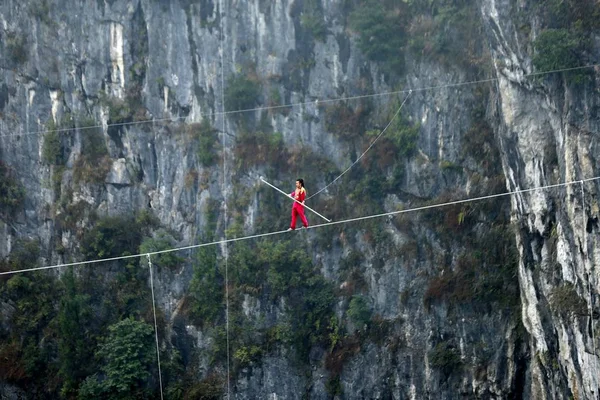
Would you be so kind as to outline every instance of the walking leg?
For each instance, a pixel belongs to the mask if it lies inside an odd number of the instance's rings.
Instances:
[[[293,231],[296,227],[297,210],[294,208],[292,208],[291,222],[290,227]]]
[[[307,228],[309,226],[307,218],[305,215],[304,210],[300,210],[299,213],[301,219],[304,227]]]

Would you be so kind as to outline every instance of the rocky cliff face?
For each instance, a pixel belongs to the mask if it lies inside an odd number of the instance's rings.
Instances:
[[[439,0],[428,4],[327,0],[80,1],[40,0],[24,2],[4,1],[0,7],[1,34],[0,117],[3,199],[0,248],[3,270],[152,251],[287,228],[289,203],[259,183],[259,175],[288,190],[299,175],[308,181],[309,196],[345,170],[390,121],[407,95],[408,99],[384,136],[343,179],[310,201],[313,207],[336,220],[596,177],[598,122],[597,70],[528,76],[549,63],[541,58],[544,35],[559,33],[558,47],[580,34],[587,45],[557,56],[566,68],[591,63],[598,54],[598,27],[586,17],[599,11],[595,2],[580,2],[561,20],[559,4],[549,13],[535,2],[482,0],[476,4]],[[156,299],[164,383],[168,398],[220,398],[228,392],[238,398],[508,398],[581,399],[598,397],[597,314],[597,180],[572,185],[248,241],[154,257]],[[1,281],[2,392],[7,398],[110,397],[110,363],[103,348],[114,324],[129,317],[153,323],[145,258],[76,269],[72,286],[65,268],[38,275],[18,275]],[[157,367],[148,365],[148,375],[128,385],[127,390],[149,397],[158,396]],[[78,319],[86,334],[67,342],[68,321]],[[35,285],[41,280],[53,282],[54,298]],[[59,374],[49,384],[43,374]],[[225,315],[225,287],[230,310]]]
[[[598,284],[595,271],[597,247],[597,180],[585,181],[597,176],[596,145],[595,134],[598,130],[597,105],[597,85],[585,79],[578,84],[576,78],[563,75],[553,76],[536,84],[529,83],[522,77],[533,72],[529,46],[513,16],[527,11],[532,5],[485,2],[482,8],[484,16],[489,23],[490,41],[498,78],[499,112],[498,136],[502,148],[504,172],[509,188],[520,188],[549,185],[560,182],[583,181],[561,189],[518,195],[512,199],[513,219],[521,226],[517,239],[520,254],[519,279],[522,307],[522,320],[530,336],[529,343],[531,354],[531,393],[536,398],[598,398],[598,384],[597,329],[596,325]],[[530,20],[533,35],[543,35],[539,17]],[[597,34],[592,32],[590,40],[597,44]]]

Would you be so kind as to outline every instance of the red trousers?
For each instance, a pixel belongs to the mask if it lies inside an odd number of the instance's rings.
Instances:
[[[300,217],[304,227],[308,227],[308,221],[304,213],[304,207],[298,207],[294,205],[292,209],[291,220],[291,226],[290,224],[291,229],[295,229],[296,227],[296,219],[299,214]]]

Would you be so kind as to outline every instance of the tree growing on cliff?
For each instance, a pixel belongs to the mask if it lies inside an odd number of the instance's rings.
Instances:
[[[405,10],[402,2],[391,10],[379,1],[366,1],[351,14],[350,19],[350,26],[352,30],[358,33],[358,45],[360,49],[370,60],[382,63],[389,73],[399,74],[402,70],[404,65],[405,28],[406,24],[405,18],[408,14]]]
[[[0,161],[0,211],[0,215],[3,217],[8,217],[14,214],[16,210],[21,207],[25,199],[25,191],[22,185],[15,177],[12,169]]]
[[[100,347],[95,355],[104,362],[101,368],[102,375],[92,375],[83,383],[79,392],[79,399],[101,399],[106,398],[117,399],[148,398],[150,393],[149,380],[151,373],[151,368],[154,361],[153,330],[151,326],[144,322],[128,318],[109,327],[109,335],[105,342]]]

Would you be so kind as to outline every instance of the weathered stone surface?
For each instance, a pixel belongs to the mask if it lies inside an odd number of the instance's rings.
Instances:
[[[101,185],[73,182],[73,169],[82,150],[83,128],[75,132],[61,187],[73,189],[70,205],[81,203],[102,215],[121,215],[147,209],[175,234],[180,245],[196,244],[208,221],[207,205],[231,200],[237,184],[254,192],[242,218],[244,232],[253,233],[259,214],[258,179],[267,167],[258,166],[234,182],[236,163],[233,146],[242,129],[231,114],[223,120],[223,83],[236,74],[253,75],[261,84],[259,105],[267,105],[273,86],[280,94],[280,104],[298,104],[285,112],[251,111],[251,118],[268,122],[290,149],[305,145],[343,171],[363,149],[327,131],[323,99],[413,88],[439,87],[412,93],[404,108],[413,123],[420,124],[417,153],[406,165],[397,193],[386,198],[385,209],[392,212],[447,193],[476,194],[478,188],[451,168],[477,169],[475,163],[462,153],[463,138],[472,121],[469,106],[476,101],[472,92],[443,85],[470,80],[466,71],[431,61],[407,58],[407,76],[396,87],[358,50],[355,33],[348,33],[342,0],[320,1],[328,30],[323,40],[306,40],[299,13],[300,0],[138,1],[48,0],[48,19],[34,16],[30,10],[43,2],[4,1],[0,6],[0,27],[27,38],[27,60],[19,67],[0,54],[0,158],[14,169],[28,196],[23,209],[12,221],[0,223],[0,256],[8,255],[17,239],[38,238],[50,263],[67,261],[53,246],[56,217],[48,210],[59,201],[52,188],[52,168],[42,162],[45,129],[50,120],[58,126],[69,115],[97,119],[111,159],[111,168]],[[510,198],[519,254],[520,316],[493,309],[486,313],[447,304],[425,305],[423,298],[431,279],[451,272],[464,245],[457,242],[445,247],[425,217],[414,224],[379,219],[395,248],[381,249],[361,230],[352,237],[332,237],[329,247],[319,247],[316,235],[306,239],[316,249],[311,257],[319,272],[343,291],[348,287],[340,278],[340,261],[354,249],[363,255],[365,295],[371,311],[392,324],[395,343],[370,341],[347,358],[338,378],[345,398],[401,399],[510,398],[568,399],[574,393],[590,399],[598,396],[600,360],[594,352],[600,346],[588,315],[569,322],[548,309],[554,287],[571,282],[597,315],[599,245],[597,183],[585,182],[583,202],[580,185],[516,194]],[[513,191],[598,176],[599,141],[594,138],[600,127],[598,89],[591,84],[578,90],[564,85],[559,79],[537,85],[524,77],[532,71],[530,51],[519,39],[512,2],[502,0],[483,0],[479,4],[495,80],[482,108],[500,149],[505,187]],[[326,349],[315,349],[308,366],[296,364],[294,350],[278,348],[232,378],[234,397],[280,399],[329,398],[331,372],[323,367]],[[188,352],[201,352],[197,366],[200,375],[209,369],[210,334],[186,323],[181,306],[193,273],[191,264],[174,271],[159,271],[154,275],[157,304],[168,324],[166,335]],[[182,126],[208,119],[226,144],[225,152],[215,150],[218,161],[208,168],[199,161],[197,145]],[[433,344],[448,341],[460,353],[460,366],[447,377],[429,363]],[[285,309],[250,297],[244,300],[244,314],[277,321]],[[63,231],[59,241],[68,253],[77,254],[76,233]],[[371,99],[375,115],[387,116],[390,96]],[[28,398],[17,389],[0,381],[0,394],[8,398]],[[218,209],[219,234],[233,222]],[[329,183],[324,175],[312,177],[315,189]],[[3,325],[12,311],[7,304],[0,304]],[[121,124],[111,120],[117,110],[127,114]],[[347,305],[342,299],[335,309],[340,316]],[[88,226],[84,217],[75,227],[83,232]],[[519,333],[515,321],[521,320],[527,333]],[[487,220],[478,228],[485,233]],[[539,29],[534,18],[531,30]]]

